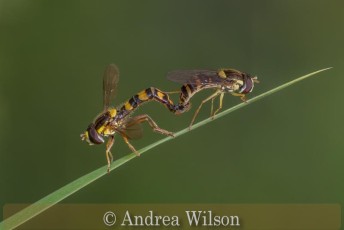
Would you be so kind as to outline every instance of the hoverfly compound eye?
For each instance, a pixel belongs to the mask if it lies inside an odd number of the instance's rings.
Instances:
[[[104,143],[104,139],[102,137],[96,130],[94,126],[94,124],[91,124],[88,128],[86,132],[88,134],[84,136],[86,136],[89,138],[85,140],[89,141],[88,142],[88,143],[93,144],[100,144]]]

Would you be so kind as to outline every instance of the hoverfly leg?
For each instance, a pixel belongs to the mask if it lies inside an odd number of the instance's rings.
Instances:
[[[217,97],[220,93],[221,95],[221,91],[219,90],[216,91],[216,92],[201,102],[200,106],[199,106],[194,114],[194,115],[191,122],[189,126],[189,130],[191,130],[191,128],[203,104],[210,100],[212,100],[212,99]]]
[[[219,106],[215,112],[213,113],[212,118],[213,120],[215,116],[222,108],[223,103],[222,105],[224,94],[225,93],[221,93],[220,95],[219,102]]]
[[[136,156],[140,156],[140,153],[132,146],[127,137],[122,135],[122,137],[125,142],[128,146],[130,150],[136,154]]]
[[[108,166],[107,171],[109,174],[110,170],[110,167],[113,160],[113,156],[111,152],[110,151],[114,143],[114,136],[109,136],[108,143],[107,141],[106,148],[106,155]]]
[[[180,90],[175,90],[177,91],[164,92],[167,94],[175,94],[180,93]]]
[[[241,100],[246,103],[247,102],[246,95],[245,94],[237,93],[230,93],[234,96],[236,96],[240,97]]]
[[[213,108],[214,106],[213,105],[215,97],[213,99],[212,97],[211,104],[211,111],[210,116],[213,116]]]
[[[247,103],[246,95],[244,95],[239,98],[245,103]]]
[[[144,115],[139,115],[133,118],[134,119],[133,123],[138,124],[136,123],[141,123],[145,121],[147,121],[149,125],[150,125],[153,130],[157,132],[167,136],[171,136],[174,137],[174,135],[173,133],[168,131],[161,128],[155,123],[153,119],[146,114],[142,114]]]

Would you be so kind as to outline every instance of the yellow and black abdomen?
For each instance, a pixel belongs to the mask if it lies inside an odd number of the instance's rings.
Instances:
[[[179,98],[179,104],[175,106],[175,110],[174,113],[179,114],[183,113],[189,110],[191,105],[190,102],[190,100],[192,97],[194,95],[201,90],[202,90],[203,86],[204,85],[190,84],[184,84],[181,88],[181,90]]]
[[[122,119],[128,115],[143,103],[151,101],[156,101],[162,104],[168,109],[172,112],[175,112],[176,109],[174,104],[170,99],[167,93],[164,92],[156,88],[152,87],[150,87],[138,93],[125,102],[122,107],[118,110],[117,116],[117,119]]]

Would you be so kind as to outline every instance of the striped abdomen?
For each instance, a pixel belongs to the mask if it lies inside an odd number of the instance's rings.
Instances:
[[[189,110],[191,105],[190,102],[191,98],[197,93],[202,90],[208,88],[216,88],[219,86],[217,85],[204,85],[198,84],[200,85],[194,84],[184,84],[181,88],[181,90],[179,100],[179,104],[175,106],[175,112],[173,113],[179,114],[183,113]]]
[[[143,103],[146,102],[154,100],[161,103],[162,104],[172,112],[175,112],[175,107],[174,103],[170,100],[169,95],[164,92],[156,88],[152,87],[150,87],[140,92],[132,97],[127,101],[123,104],[123,106],[119,109],[117,114],[116,116],[118,120],[122,119],[128,115]]]

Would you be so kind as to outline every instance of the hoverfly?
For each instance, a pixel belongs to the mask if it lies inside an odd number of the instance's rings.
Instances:
[[[221,69],[219,70],[179,70],[170,72],[167,74],[167,78],[172,81],[177,82],[182,84],[179,100],[179,104],[175,108],[175,113],[178,114],[183,113],[189,110],[191,105],[190,100],[194,95],[204,89],[215,89],[215,92],[207,98],[203,100],[195,112],[189,127],[190,130],[203,104],[211,100],[211,113],[212,119],[222,108],[223,97],[225,93],[230,93],[235,96],[239,96],[242,101],[246,102],[246,95],[252,91],[254,87],[254,83],[259,83],[256,76],[252,77],[248,74],[234,69]],[[213,107],[214,99],[219,96],[219,106],[214,112]]]
[[[104,143],[104,137],[109,137],[106,146],[106,156],[108,167],[107,171],[109,172],[111,163],[113,159],[113,157],[110,151],[114,143],[116,133],[120,135],[131,150],[138,156],[140,156],[136,149],[132,146],[129,140],[136,139],[142,137],[142,129],[140,123],[147,121],[152,129],[157,132],[165,135],[173,137],[173,133],[160,128],[151,117],[146,114],[130,117],[130,114],[143,103],[146,102],[155,100],[161,103],[171,111],[174,111],[174,106],[168,95],[157,88],[151,87],[140,92],[132,97],[117,108],[110,108],[110,102],[115,96],[119,79],[119,71],[116,65],[110,64],[105,71],[103,79],[103,112],[101,112],[81,135],[82,140],[86,140],[91,145]]]

